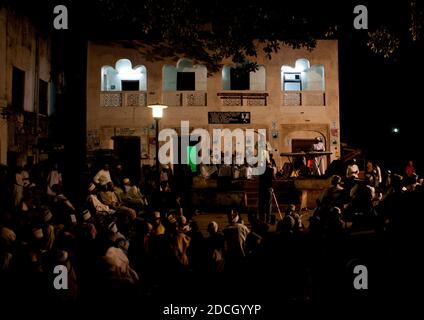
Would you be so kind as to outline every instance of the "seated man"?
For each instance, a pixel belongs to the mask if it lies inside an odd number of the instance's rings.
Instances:
[[[124,178],[122,182],[123,187],[122,190],[115,188],[115,192],[118,196],[119,200],[123,203],[122,204],[137,211],[138,212],[143,211],[148,204],[147,200],[140,191],[140,189],[136,186],[131,184],[130,179]]]
[[[102,186],[103,190],[99,192],[99,197],[102,203],[117,211],[118,215],[122,215],[126,216],[130,218],[130,220],[134,220],[136,217],[136,213],[134,209],[124,206],[123,204],[114,191],[114,187],[112,182],[110,182],[104,187],[103,188]]]
[[[100,216],[104,215],[113,214],[116,212],[107,205],[101,202],[97,196],[97,191],[96,187],[94,183],[90,183],[88,190],[89,194],[87,198],[87,202],[89,206],[96,215],[96,216]]]

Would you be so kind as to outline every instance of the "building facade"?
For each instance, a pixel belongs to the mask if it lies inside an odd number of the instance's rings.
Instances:
[[[51,42],[49,36],[40,32],[28,17],[19,14],[12,9],[0,6],[0,163],[12,166],[38,162],[41,155],[38,146],[39,139],[48,136],[48,118],[51,113],[51,82],[50,78],[51,66]]]
[[[141,163],[153,163],[155,155],[155,123],[148,105],[160,103],[168,106],[159,124],[160,129],[174,127],[178,133],[181,121],[189,121],[190,128],[204,128],[211,132],[216,128],[266,129],[267,137],[278,165],[282,166],[289,159],[278,156],[283,152],[309,151],[316,136],[322,137],[326,150],[332,152],[327,161],[340,157],[339,121],[338,43],[334,40],[319,40],[315,50],[283,48],[269,60],[264,56],[258,56],[257,61],[259,66],[256,72],[246,72],[230,62],[224,62],[220,72],[209,75],[206,67],[189,59],[152,61],[137,50],[93,42],[88,43],[87,80],[87,152],[103,149],[114,149],[117,153],[131,144],[136,157],[140,156]]]

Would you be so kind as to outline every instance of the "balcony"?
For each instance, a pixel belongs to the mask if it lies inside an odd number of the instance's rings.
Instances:
[[[321,91],[283,91],[282,94],[282,106],[325,106],[325,93]]]
[[[260,92],[262,93],[256,92],[221,92],[216,94],[221,100],[222,106],[267,106],[267,101],[268,93]]]
[[[146,92],[140,91],[110,91],[108,92],[100,92],[100,106],[105,107],[145,107],[147,104],[147,96]]]
[[[162,93],[163,97],[163,104],[170,106],[207,106],[207,93],[204,91],[165,91]]]

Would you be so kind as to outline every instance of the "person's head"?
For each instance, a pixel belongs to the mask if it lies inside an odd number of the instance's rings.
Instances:
[[[292,213],[296,211],[296,206],[293,204],[289,204],[287,207],[286,212],[285,210],[286,215],[290,215]]]
[[[183,232],[187,232],[191,230],[191,229],[185,216],[179,216],[177,219],[177,224],[178,230],[182,231]]]
[[[90,211],[87,209],[83,211],[82,214],[82,219],[84,222],[88,222],[92,221],[92,217]]]
[[[216,234],[218,232],[219,226],[217,222],[213,221],[211,221],[208,225],[207,229],[209,234],[212,235],[212,234]]]
[[[116,170],[117,172],[121,172],[123,169],[121,164],[117,164],[119,165],[116,165]]]
[[[50,223],[53,217],[52,213],[49,208],[45,207],[44,206],[42,214],[42,218],[44,223]]]
[[[171,225],[175,225],[177,221],[177,219],[175,215],[173,214],[169,214],[167,218],[168,224]]]
[[[158,225],[161,224],[161,215],[159,211],[154,211],[153,214],[153,223],[154,225]]]
[[[131,182],[129,178],[124,178],[123,181],[122,180],[124,186],[130,186],[131,184]]]
[[[104,166],[102,168],[104,169],[102,170],[109,171],[109,164],[106,163],[102,165]]]
[[[322,142],[322,138],[320,136],[316,136],[318,137],[315,137],[315,143],[317,143]]]
[[[239,222],[240,217],[237,211],[233,209],[228,213],[228,221],[230,224],[234,224],[238,222]]]
[[[108,230],[114,234],[115,234],[118,232],[118,228],[117,225],[115,221],[112,221],[108,226]]]
[[[331,179],[331,183],[334,187],[335,186],[341,183],[342,179],[339,175],[333,175]]]

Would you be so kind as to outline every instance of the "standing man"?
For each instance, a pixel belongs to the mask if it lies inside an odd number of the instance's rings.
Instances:
[[[270,162],[268,160],[265,172],[259,176],[259,203],[258,207],[259,211],[259,220],[268,224],[271,222],[272,201],[273,193],[272,182],[275,178],[274,170]]]
[[[312,170],[314,175],[316,175],[320,176],[324,174],[324,165],[323,160],[324,162],[324,156],[317,156],[313,158],[313,165]],[[321,137],[316,137],[313,146],[313,151],[320,152],[321,152],[325,151],[325,147]]]
[[[53,191],[52,187],[55,185],[57,185],[61,186],[62,184],[62,175],[59,171],[58,169],[58,165],[55,163],[52,168],[47,177],[47,194],[52,197],[56,196],[57,194]]]

